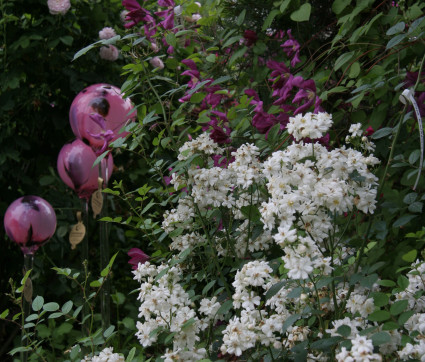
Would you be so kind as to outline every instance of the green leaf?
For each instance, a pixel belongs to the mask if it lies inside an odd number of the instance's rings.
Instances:
[[[73,305],[73,302],[70,300],[71,301],[67,301],[62,307],[62,311],[64,314],[68,314],[71,310]]]
[[[397,284],[400,288],[404,290],[405,289],[409,286],[409,282],[408,278],[403,275],[399,275],[399,277],[397,279]]]
[[[267,292],[265,296],[266,301],[278,293],[286,283],[286,281],[281,281],[271,286],[269,290]]]
[[[204,287],[202,291],[202,295],[204,295],[213,287],[216,282],[216,280],[213,280],[211,281]]]
[[[387,30],[386,35],[390,36],[401,32],[405,29],[405,24],[404,22],[400,22],[398,23]]]
[[[7,309],[0,314],[0,319],[5,319],[9,314],[9,309]]]
[[[391,315],[395,316],[401,314],[408,306],[408,300],[400,300],[391,305],[390,310]]]
[[[402,256],[402,259],[407,262],[411,263],[415,261],[417,256],[417,250],[414,249],[410,251]]]
[[[390,280],[379,280],[378,283],[380,286],[388,287],[392,287],[396,286],[396,283],[394,281]]]
[[[384,329],[382,330],[395,330],[399,328],[400,327],[399,324],[393,321],[389,321],[385,323],[382,328]]]
[[[355,78],[360,74],[361,68],[361,67],[359,62],[355,62],[351,65],[350,70],[348,76],[351,78]]]
[[[112,325],[110,326],[104,331],[103,335],[106,339],[110,337],[114,331],[116,326]]]
[[[285,0],[281,3],[280,8],[281,9],[279,9],[282,14],[283,14],[291,2],[291,0]]]
[[[65,44],[66,45],[71,46],[73,42],[73,40],[74,40],[72,36],[64,36],[59,38],[61,42]]]
[[[125,361],[126,362],[132,362],[136,352],[136,347],[133,347],[130,351]]]
[[[80,50],[76,53],[75,54],[72,61],[73,61],[85,54],[92,49],[96,47],[96,45],[100,43],[100,41],[97,42],[92,44],[91,44],[87,46]]]
[[[110,269],[111,269],[115,259],[118,254],[118,252],[114,254],[110,260],[107,266],[102,270],[101,275],[102,277],[106,277],[110,271]]]
[[[379,346],[379,345],[387,343],[391,341],[391,337],[390,337],[389,333],[381,331],[381,332],[376,333],[374,334],[370,337],[372,341],[374,346]]]
[[[391,318],[391,314],[387,311],[383,310],[379,310],[370,314],[368,317],[369,320],[372,321],[380,322],[385,321]]]
[[[238,36],[234,36],[230,38],[225,41],[222,47],[225,48],[242,39],[244,38],[240,35],[236,35]]]
[[[181,330],[183,330],[189,327],[195,323],[196,321],[193,317],[191,318],[184,323],[181,327]]]
[[[229,76],[222,76],[218,78],[213,82],[211,84],[212,86],[218,84],[225,82],[231,79],[233,79]]]
[[[301,294],[303,289],[302,287],[298,287],[294,288],[289,294],[288,292],[287,298],[292,299],[292,298],[296,298],[300,297]]]
[[[236,24],[239,26],[243,24],[245,17],[246,13],[246,9],[243,9],[241,13],[239,15],[236,21]]]
[[[72,324],[65,322],[64,321],[55,331],[55,333],[58,335],[66,334],[70,332],[73,328]]]
[[[50,314],[48,318],[51,319],[53,319],[58,318],[63,316],[63,313],[61,312],[58,312]]]
[[[175,35],[172,33],[168,33],[165,37],[167,43],[172,46],[175,47],[177,46],[177,41]]]
[[[342,325],[337,329],[336,333],[340,334],[342,336],[347,338],[351,333],[351,327],[350,327],[346,325]]]
[[[409,156],[408,160],[411,165],[415,164],[419,159],[421,155],[421,150],[419,149],[415,150],[414,150]]]
[[[92,168],[93,168],[99,164],[108,154],[110,152],[109,150],[104,152],[99,156],[98,156],[92,166]]]
[[[223,315],[227,313],[233,306],[233,304],[232,300],[226,300],[217,311],[217,315],[223,314],[221,315]]]
[[[15,348],[9,352],[8,353],[12,356],[16,354],[17,353],[29,351],[31,351],[31,347],[19,347]]]
[[[403,41],[406,36],[405,34],[400,34],[390,39],[386,46],[386,50],[388,50],[392,48],[398,44]]]
[[[395,221],[393,225],[391,226],[394,228],[403,226],[407,224],[413,219],[417,217],[417,215],[411,215],[408,214],[404,215]]]
[[[312,349],[327,350],[331,347],[335,345],[342,340],[342,337],[336,336],[334,337],[332,337],[319,340],[314,342],[310,345]]]
[[[401,326],[408,321],[409,318],[415,314],[415,311],[411,310],[409,311],[404,312],[399,316],[398,321],[399,325],[401,325]]]
[[[408,211],[414,213],[422,213],[423,205],[423,203],[421,202],[415,202],[408,206]]]
[[[393,133],[394,129],[393,128],[385,127],[383,128],[382,128],[373,133],[374,134],[370,137],[373,139],[379,139],[387,136]]]
[[[389,304],[389,297],[387,294],[379,292],[377,292],[370,295],[373,297],[375,306],[380,307],[385,306]]]
[[[416,201],[418,194],[414,192],[406,195],[403,199],[403,203],[410,205],[411,204]]]
[[[239,58],[243,57],[243,56],[246,52],[248,49],[249,48],[245,46],[241,48],[234,52],[232,56],[229,61],[228,65],[230,66]]]
[[[292,21],[299,22],[308,21],[310,17],[311,10],[311,6],[309,3],[305,3],[297,10],[291,13],[290,17]]]
[[[290,315],[285,321],[282,326],[282,332],[280,333],[285,333],[288,328],[294,324],[297,320],[301,318],[301,314],[293,314],[295,315]]]
[[[205,92],[198,92],[200,93],[195,93],[191,96],[190,101],[190,102],[195,104],[198,103],[203,102],[201,101],[205,98],[206,94]]]
[[[352,58],[354,54],[354,52],[347,52],[338,57],[338,58],[335,62],[334,69],[335,71],[339,69],[340,68]]]
[[[211,54],[207,56],[206,59],[208,62],[213,63],[216,61],[216,56],[215,54]]]
[[[335,14],[339,15],[351,2],[351,0],[335,0],[332,5],[332,10]]]
[[[42,296],[38,296],[33,300],[32,305],[32,309],[35,311],[39,311],[42,309],[44,302],[44,298]]]
[[[266,19],[263,24],[262,29],[262,31],[264,31],[268,29],[271,25],[275,17],[280,14],[280,11],[276,9],[273,9],[268,15]]]
[[[43,305],[43,310],[44,310],[48,312],[52,312],[57,311],[60,307],[58,303],[52,302],[50,302]]]

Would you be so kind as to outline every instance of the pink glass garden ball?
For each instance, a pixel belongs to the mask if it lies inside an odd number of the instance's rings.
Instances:
[[[96,151],[106,149],[107,144],[120,137],[127,136],[128,132],[118,133],[125,124],[133,122],[136,117],[137,113],[129,98],[123,99],[120,89],[114,86],[107,84],[95,84],[84,89],[76,96],[71,105],[69,116],[71,126],[74,133],[78,139],[87,140],[91,146]]]
[[[57,164],[58,173],[65,184],[73,189],[80,198],[89,199],[93,192],[98,189],[99,166],[92,167],[97,157],[95,153],[90,146],[87,145],[82,141],[78,139],[71,143],[64,145],[61,150],[58,157]],[[113,170],[113,159],[111,153],[107,157],[103,158],[100,164],[102,177],[105,183],[107,183]]]
[[[35,196],[24,196],[14,201],[8,208],[4,217],[4,225],[6,233],[12,241],[18,244],[25,255],[31,255],[35,253],[37,249],[50,239],[53,235],[56,229],[56,215],[51,205],[41,197]]]

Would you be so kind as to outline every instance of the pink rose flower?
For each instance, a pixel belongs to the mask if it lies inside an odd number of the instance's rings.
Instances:
[[[132,248],[132,250],[131,248],[127,254],[131,257],[129,258],[131,258],[128,263],[131,265],[132,265],[132,269],[137,269],[139,263],[143,264],[147,261],[149,260],[149,256],[147,255],[141,250],[137,248]]]
[[[118,49],[114,46],[112,45],[108,45],[110,46],[102,46],[99,51],[99,54],[101,58],[109,61],[114,61],[118,59],[119,52]]]
[[[161,59],[157,56],[153,57],[150,61],[150,63],[153,67],[157,68],[162,69],[164,68],[164,64]]]
[[[105,40],[105,39],[109,39],[117,35],[114,29],[110,27],[106,27],[99,31],[99,38]]]
[[[71,6],[70,1],[71,0],[48,0],[47,3],[50,13],[54,15],[63,15],[67,13]]]

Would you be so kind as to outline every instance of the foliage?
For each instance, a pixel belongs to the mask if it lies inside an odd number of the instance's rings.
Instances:
[[[21,54],[47,54],[41,44],[57,41],[49,61],[61,70],[61,79],[51,79],[45,70],[33,70],[47,86],[39,88],[39,99],[48,100],[48,89],[58,81],[56,111],[63,117],[73,96],[86,82],[106,82],[102,62],[97,59],[96,49],[111,43],[121,49],[123,92],[132,99],[138,110],[138,121],[126,128],[132,134],[109,145],[127,171],[105,191],[112,214],[103,218],[120,238],[113,247],[119,249],[140,246],[151,258],[134,272],[141,289],[127,323],[137,323],[139,345],[134,336],[108,341],[119,352],[128,352],[133,345],[148,357],[193,359],[304,360],[308,357],[343,360],[355,356],[361,344],[372,359],[402,360],[420,356],[423,312],[423,230],[423,175],[414,191],[421,153],[419,127],[411,106],[400,103],[399,96],[406,87],[412,90],[422,115],[425,111],[423,81],[425,5],[418,1],[311,1],[206,1],[202,2],[165,0],[140,2],[126,0],[122,5],[140,12],[128,14],[126,25],[116,25],[117,37],[96,42],[97,35],[78,30],[91,21],[106,24],[117,23],[118,3],[78,2],[78,6],[62,18],[43,14],[19,43],[17,35],[9,30],[2,55],[6,66],[2,107],[13,103],[28,109],[31,89],[21,86],[29,78]],[[8,109],[8,136],[18,127],[25,143],[35,119],[19,128],[13,117],[18,113],[14,105]],[[62,205],[58,177],[52,172],[39,180]],[[23,158],[22,147],[4,146],[3,160]],[[315,134],[310,122],[329,123],[325,111],[332,115],[333,127]],[[111,12],[101,19],[84,16],[88,8],[97,10],[101,6]],[[18,2],[2,5],[3,13],[18,14]],[[4,17],[3,25],[12,22],[29,27],[20,17]],[[62,240],[69,222],[69,214],[61,225]],[[93,78],[80,78],[83,70],[93,70]],[[119,280],[128,283],[129,276],[120,271]],[[46,116],[52,109],[40,107],[40,116]],[[118,70],[110,69],[111,79],[118,79]],[[66,36],[72,36],[72,44],[63,43]],[[64,33],[50,33],[58,25]],[[41,149],[32,142],[27,149]],[[321,168],[326,157],[333,161]],[[44,41],[31,35],[41,33]],[[382,161],[379,167],[372,153]],[[49,20],[49,29],[40,27]],[[136,307],[142,306],[137,319]]]

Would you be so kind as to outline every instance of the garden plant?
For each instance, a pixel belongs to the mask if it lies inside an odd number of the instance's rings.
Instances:
[[[237,0],[29,0],[0,1],[2,33],[0,89],[1,129],[0,161],[1,209],[4,216],[1,263],[1,360],[46,361],[425,361],[425,220],[422,215],[425,192],[423,116],[425,112],[425,5],[422,1],[326,0]],[[36,221],[25,224],[23,215],[37,215],[34,195],[39,195],[54,208],[56,233],[37,239]],[[14,212],[13,200],[20,198],[22,214]]]

